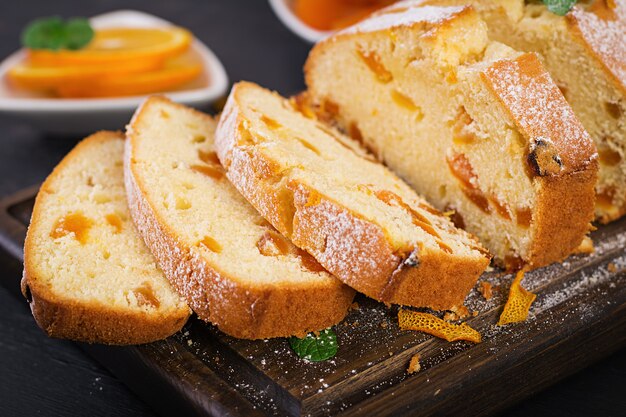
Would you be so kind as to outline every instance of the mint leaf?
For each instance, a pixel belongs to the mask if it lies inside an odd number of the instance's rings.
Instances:
[[[336,336],[333,330],[329,328],[320,332],[319,337],[309,333],[305,338],[290,337],[289,342],[291,347],[299,357],[309,361],[315,362],[327,360],[335,356],[338,348]]]
[[[29,24],[22,34],[22,44],[27,47],[34,49],[50,49],[57,50],[61,48],[63,44],[64,34],[64,25],[62,20],[58,17],[52,17],[50,18],[38,19]]]
[[[560,16],[563,16],[569,12],[576,2],[578,0],[542,0],[547,7],[549,11]]]
[[[79,49],[87,45],[93,38],[94,32],[86,18],[75,18],[65,22],[59,17],[54,17],[44,18],[38,19],[30,23],[23,32],[21,37],[22,45],[31,49],[45,49],[54,50],[67,49],[74,50]]]
[[[90,25],[89,21],[84,18],[73,18],[66,23],[65,28],[65,46],[67,49],[74,50],[80,49],[88,44],[92,39],[94,35],[94,31]]]

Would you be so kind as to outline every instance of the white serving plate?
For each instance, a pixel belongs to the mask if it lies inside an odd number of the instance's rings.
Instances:
[[[317,30],[307,25],[293,12],[292,7],[293,0],[269,0],[270,5],[277,16],[286,27],[301,38],[310,43],[315,43],[333,33],[329,31],[323,31]]]
[[[0,114],[21,119],[31,125],[51,134],[66,135],[83,134],[104,129],[124,129],[137,106],[144,100],[146,96],[136,96],[116,98],[74,99],[53,98],[12,88],[6,80],[6,73],[11,67],[24,58],[26,52],[20,49],[0,63]],[[197,80],[175,91],[162,93],[174,101],[195,107],[204,107],[225,94],[228,86],[228,79],[223,66],[219,60],[209,48],[199,40],[194,39],[191,46],[191,52],[199,57],[203,64],[203,73]],[[96,29],[111,27],[159,27],[172,26],[172,23],[143,12],[128,10],[122,10],[95,16],[89,20]]]

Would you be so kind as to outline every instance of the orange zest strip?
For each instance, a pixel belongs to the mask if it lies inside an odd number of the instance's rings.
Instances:
[[[500,326],[513,323],[526,321],[530,307],[536,298],[536,294],[529,292],[520,285],[525,273],[525,269],[521,269],[517,274],[511,285],[509,293],[509,297],[500,316],[499,320],[497,324]]]
[[[401,309],[398,313],[398,317],[399,325],[401,330],[411,330],[424,332],[446,340],[450,342],[459,340],[463,340],[475,343],[481,342],[481,337],[480,333],[465,323],[459,325],[447,322],[431,314]]]

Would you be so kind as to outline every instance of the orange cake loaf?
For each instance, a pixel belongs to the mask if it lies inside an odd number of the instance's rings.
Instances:
[[[564,258],[576,248],[590,229],[594,206],[594,189],[598,166],[596,147],[535,54],[518,52],[489,38],[486,25],[470,6],[434,7],[412,2],[385,9],[359,24],[333,35],[317,44],[311,52],[305,67],[308,90],[300,104],[317,113],[320,119],[335,125],[361,142],[375,155],[439,209],[455,211],[455,223],[477,236],[501,264],[513,269],[524,265],[538,267]]]

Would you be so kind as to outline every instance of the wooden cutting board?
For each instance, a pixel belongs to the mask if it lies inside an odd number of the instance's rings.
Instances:
[[[400,331],[397,324],[397,310],[361,296],[356,299],[358,305],[336,329],[340,349],[334,359],[319,363],[306,363],[293,353],[285,339],[254,341],[238,340],[225,335],[212,326],[192,318],[181,332],[164,341],[134,347],[114,347],[80,344],[82,348],[102,363],[156,409],[165,415],[233,416],[312,415],[364,416],[457,414],[470,415],[488,415],[509,406],[626,345],[626,218],[613,224],[601,227],[592,234],[596,250],[593,255],[575,255],[563,262],[527,274],[523,285],[538,295],[527,322],[501,327],[495,326],[513,276],[496,271],[487,272],[480,279],[494,285],[494,296],[488,301],[474,288],[466,301],[468,309],[479,313],[467,322],[483,334],[483,343],[446,342],[418,332]],[[0,244],[17,259],[21,259],[23,242],[36,191],[34,186],[0,202]],[[410,375],[405,371],[414,354],[420,354],[421,371]],[[3,282],[14,290],[18,282]]]

